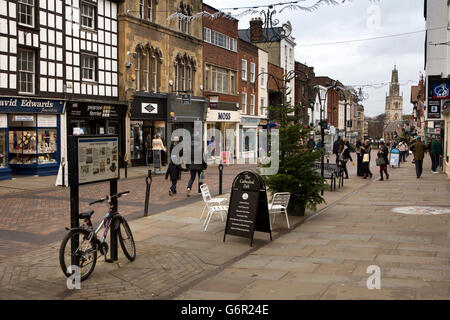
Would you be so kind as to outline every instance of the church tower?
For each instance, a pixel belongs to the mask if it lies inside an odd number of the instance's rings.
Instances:
[[[398,71],[394,65],[394,70],[392,70],[391,83],[390,82],[389,94],[386,98],[385,112],[386,116],[384,125],[387,126],[389,122],[396,121],[401,121],[403,113],[403,98],[400,94],[400,87],[399,82]]]

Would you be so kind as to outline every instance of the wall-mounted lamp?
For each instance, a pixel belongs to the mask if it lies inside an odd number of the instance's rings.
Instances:
[[[173,86],[173,80],[169,80],[169,86]]]
[[[128,62],[125,63],[125,67],[127,68],[131,68],[133,64],[133,63],[128,61]]]

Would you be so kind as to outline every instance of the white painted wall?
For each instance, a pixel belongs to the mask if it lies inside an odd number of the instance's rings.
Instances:
[[[259,67],[258,74],[261,74],[263,71],[267,73],[259,76],[258,80],[259,84],[258,91],[258,99],[257,103],[258,109],[258,113],[261,118],[266,118],[268,112],[267,108],[268,104],[268,73],[268,52],[264,51],[265,50],[258,49],[258,63]],[[261,102],[262,98],[264,105],[261,111]]]

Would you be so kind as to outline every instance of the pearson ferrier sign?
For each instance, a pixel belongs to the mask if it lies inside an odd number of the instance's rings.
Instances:
[[[65,101],[59,100],[36,99],[28,98],[22,98],[0,97],[0,113],[31,113],[54,114],[59,114],[63,113]]]
[[[251,239],[251,246],[253,242],[254,231],[258,231],[270,233],[270,239],[272,240],[269,217],[266,188],[264,182],[260,176],[252,172],[246,171],[239,174],[234,180],[232,188],[226,225],[223,242],[227,234],[243,237]]]

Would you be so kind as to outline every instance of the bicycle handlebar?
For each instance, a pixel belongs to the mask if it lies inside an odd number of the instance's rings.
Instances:
[[[123,195],[130,193],[130,191],[126,191],[110,196],[105,196],[105,198],[102,198],[94,201],[88,204],[91,205],[92,205],[96,203],[101,203],[105,201],[105,200],[109,200],[116,197],[119,198]]]

